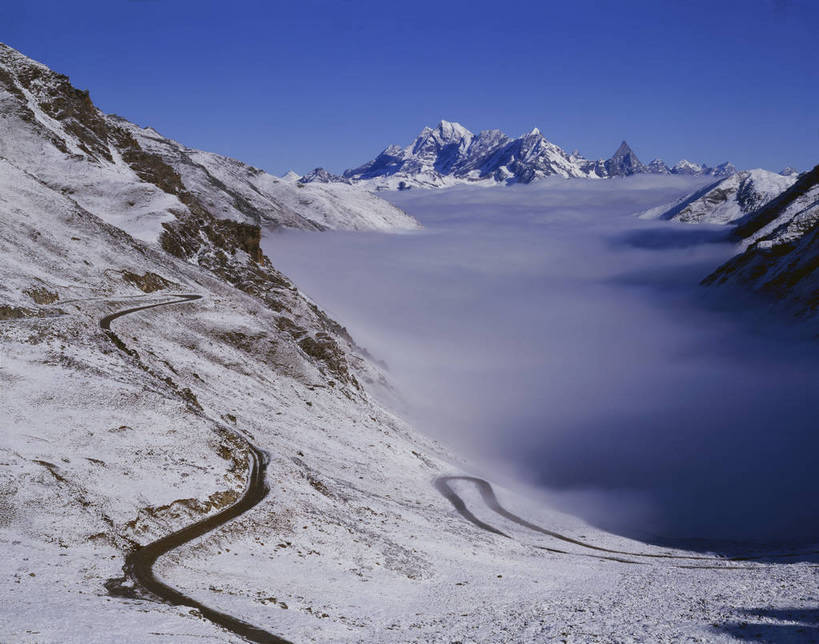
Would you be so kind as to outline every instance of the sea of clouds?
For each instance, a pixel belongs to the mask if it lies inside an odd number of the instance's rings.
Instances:
[[[699,281],[737,250],[727,242],[725,228],[640,220],[634,213],[671,201],[703,184],[701,179],[675,177],[635,177],[621,181],[551,180],[525,186],[488,188],[465,186],[446,190],[387,193],[386,197],[425,224],[423,232],[404,234],[270,232],[263,245],[272,262],[349,329],[357,341],[389,366],[391,377],[407,403],[403,411],[423,431],[441,437],[470,457],[550,491],[555,503],[604,528],[644,539],[791,541],[819,538],[819,483],[814,464],[819,445],[819,342],[805,338],[799,326],[725,290],[699,286]]]

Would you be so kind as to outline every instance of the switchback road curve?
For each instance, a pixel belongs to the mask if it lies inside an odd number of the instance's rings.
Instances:
[[[473,484],[477,489],[484,504],[491,510],[502,517],[527,529],[582,548],[600,553],[599,557],[627,563],[639,563],[634,561],[619,559],[610,555],[622,555],[630,557],[658,559],[693,560],[705,562],[735,562],[779,558],[791,558],[816,554],[816,551],[768,554],[739,557],[723,557],[632,552],[609,549],[576,539],[542,527],[526,520],[510,512],[500,504],[490,483],[478,477],[459,475],[437,477],[433,484],[440,494],[450,502],[458,513],[465,519],[483,530],[508,538],[513,538],[499,529],[477,518],[468,508],[464,501],[451,485],[452,481],[462,481]],[[724,565],[676,564],[682,568],[699,568],[736,569],[740,567]],[[563,554],[569,553],[540,546],[535,546]]]
[[[244,492],[234,504],[212,515],[146,545],[134,549],[126,556],[124,571],[138,587],[171,604],[191,607],[199,611],[202,616],[214,623],[249,641],[264,644],[290,644],[289,641],[227,614],[208,607],[159,580],[154,573],[153,566],[159,557],[216,529],[251,509],[264,499],[269,490],[265,478],[268,459],[265,453],[240,435],[236,434],[247,446],[249,453],[249,476]],[[119,349],[130,356],[135,356],[136,352],[126,346],[110,327],[111,321],[126,315],[153,308],[198,300],[203,296],[192,294],[179,294],[173,300],[130,308],[107,315],[99,321],[99,326]]]

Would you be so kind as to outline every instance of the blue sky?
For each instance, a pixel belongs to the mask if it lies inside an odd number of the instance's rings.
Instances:
[[[516,136],[536,126],[553,142],[592,158],[609,156],[625,138],[645,162],[657,156],[673,162],[682,157],[713,164],[729,159],[741,167],[812,167],[819,159],[819,2],[804,0],[560,2],[455,2],[418,0],[408,3],[353,1],[246,2],[167,0],[76,2],[28,0],[0,5],[0,40],[66,74],[102,108],[159,131],[190,146],[227,154],[280,175],[291,167],[300,172],[322,165],[336,171],[365,162],[390,143],[408,144],[422,127],[445,119],[458,121],[474,131],[496,127]]]

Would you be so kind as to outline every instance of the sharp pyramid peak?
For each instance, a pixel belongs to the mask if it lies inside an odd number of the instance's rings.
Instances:
[[[622,140],[615,154],[622,153],[632,152],[632,150],[626,140]]]

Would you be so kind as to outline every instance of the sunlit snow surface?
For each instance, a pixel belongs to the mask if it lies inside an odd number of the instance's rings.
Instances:
[[[558,504],[603,527],[640,538],[792,541],[819,535],[818,484],[812,464],[819,442],[815,419],[819,417],[819,352],[803,328],[768,315],[760,302],[727,301],[725,291],[713,292],[697,283],[738,249],[724,241],[727,228],[639,220],[633,214],[673,200],[704,185],[703,180],[681,177],[637,177],[603,182],[551,180],[527,186],[492,188],[473,187],[382,194],[425,224],[424,232],[400,235],[283,233],[267,235],[266,251],[276,265],[348,327],[358,341],[387,362],[418,427],[444,438],[474,457],[557,492]]]

